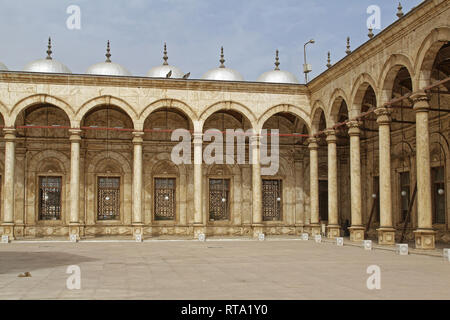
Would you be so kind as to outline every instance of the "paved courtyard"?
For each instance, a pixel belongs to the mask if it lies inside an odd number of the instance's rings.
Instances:
[[[338,247],[331,243],[318,244],[312,241],[279,241],[269,240],[264,242],[252,241],[155,241],[142,243],[122,242],[90,242],[70,243],[48,242],[0,244],[0,299],[450,299],[450,262],[445,262],[443,258],[424,255],[397,256],[394,251],[380,250],[366,251],[359,247],[351,246]],[[369,275],[366,271],[369,265],[378,265],[381,269],[381,290],[367,290],[366,282]],[[69,265],[78,265],[81,270],[81,290],[70,290],[66,289],[66,280],[70,276],[66,271]],[[30,272],[32,277],[18,277],[19,273]]]

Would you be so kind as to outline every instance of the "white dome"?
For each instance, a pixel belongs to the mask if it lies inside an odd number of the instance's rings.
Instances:
[[[291,83],[298,84],[299,82],[295,75],[290,72],[281,70],[272,70],[274,71],[269,71],[262,74],[262,75],[258,77],[257,81],[259,82],[280,83]]]
[[[0,71],[8,71],[8,69],[5,64],[4,64],[0,62]]]
[[[51,59],[39,59],[41,60],[36,60],[27,64],[24,68],[23,71],[30,72],[34,72],[55,73],[73,73],[66,66],[58,61]]]
[[[54,73],[72,73],[69,68],[57,60],[53,60],[51,56],[52,52],[51,47],[51,40],[49,37],[48,43],[47,58],[43,59],[36,60],[29,63],[23,68],[23,71],[28,72],[33,72]]]
[[[259,76],[257,80],[258,82],[279,83],[291,83],[298,84],[299,82],[295,75],[290,72],[281,70],[279,68],[280,62],[279,64],[278,50],[276,50],[276,54],[275,69],[271,71],[268,71]]]
[[[183,78],[184,74],[180,69],[174,66],[170,66],[167,61],[168,60],[166,43],[164,43],[164,54],[163,58],[164,62],[163,65],[158,66],[154,67],[147,72],[147,77],[162,78],[166,78],[170,71],[171,73],[169,78]]]
[[[124,67],[119,64],[111,62],[103,62],[92,65],[88,68],[85,73],[87,74],[94,75],[100,75],[121,76],[131,76],[131,73]]]
[[[110,59],[111,56],[110,51],[110,43],[108,39],[106,52],[105,56],[107,58],[105,62],[101,62],[93,65],[88,68],[85,73],[92,75],[98,75],[119,76],[131,76],[131,74],[126,68],[119,64],[113,63]]]
[[[223,46],[221,49],[221,57],[220,61],[221,65],[217,68],[210,70],[203,75],[201,79],[210,80],[231,81],[244,81],[244,80],[241,74],[235,70],[228,68],[227,69],[224,65],[224,61],[225,63],[223,52]]]

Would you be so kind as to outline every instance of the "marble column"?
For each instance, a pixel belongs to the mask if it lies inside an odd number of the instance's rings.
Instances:
[[[338,189],[337,180],[337,142],[336,133],[334,129],[330,129],[325,132],[327,137],[326,139],[328,146],[328,215],[327,238],[335,238],[340,236],[340,226],[338,222],[338,198],[337,187]]]
[[[416,119],[416,146],[417,178],[417,201],[418,229],[414,232],[415,238],[416,248],[425,249],[435,249],[435,232],[432,225],[431,175],[430,164],[430,146],[429,121],[429,97],[423,92],[413,94],[410,98],[413,102]]]
[[[380,228],[376,230],[378,233],[378,243],[382,245],[395,245],[395,229],[393,228],[392,205],[391,167],[391,156],[390,143],[391,145],[390,136],[391,110],[384,108],[378,108],[374,111],[377,117],[377,122],[379,126],[379,170],[380,192]]]
[[[193,143],[194,147],[194,237],[197,238],[199,234],[205,232],[204,228],[203,217],[202,189],[203,177],[202,171],[203,153],[202,143],[203,141],[203,133],[194,133]]]
[[[260,136],[254,135],[250,137],[251,158],[252,168],[252,219],[253,237],[258,237],[259,233],[263,233],[263,229],[262,204],[262,180],[261,176],[260,153]]]
[[[305,219],[304,214],[305,210],[304,209],[304,179],[303,154],[302,157],[294,162],[295,169],[296,189],[296,197],[295,220],[295,225],[296,235],[300,235],[304,230]]]
[[[360,241],[364,240],[364,235],[365,229],[362,223],[362,216],[361,175],[360,139],[360,127],[361,123],[358,121],[351,121],[346,124],[349,128],[348,132],[350,137],[350,166],[351,210],[351,215],[350,240],[353,241]]]
[[[310,158],[310,209],[311,213],[310,230],[312,236],[320,234],[321,230],[319,222],[319,191],[318,168],[318,147],[317,138],[311,138],[307,141],[309,142]]]
[[[133,137],[132,141],[133,145],[133,174],[132,197],[132,204],[133,212],[132,216],[133,234],[135,239],[140,237],[143,239],[143,231],[142,200],[143,178],[143,171],[142,167],[143,157],[143,138],[144,132],[140,131],[133,132]]]
[[[71,235],[75,235],[79,241],[81,232],[80,215],[80,206],[79,202],[80,194],[79,192],[80,188],[80,153],[81,131],[80,129],[69,129],[70,138],[71,146],[71,156],[70,191],[70,210],[69,233]]]
[[[4,128],[5,154],[5,162],[4,166],[5,170],[3,180],[3,217],[4,217],[2,225],[3,231],[3,235],[8,236],[10,240],[14,240],[14,201],[15,169],[15,150],[16,130],[13,128]]]

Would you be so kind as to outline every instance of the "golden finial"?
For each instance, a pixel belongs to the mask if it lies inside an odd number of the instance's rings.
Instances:
[[[279,62],[279,52],[280,51],[276,50],[275,66],[276,66],[274,70],[280,70],[279,67],[280,63]]]
[[[168,65],[167,59],[168,61],[167,50],[166,43],[164,43],[164,54],[163,59],[164,61],[163,65]]]
[[[345,54],[349,54],[351,53],[350,46],[350,37],[347,37],[347,46],[346,46],[347,48],[345,52],[347,53]]]
[[[399,3],[398,10],[397,14],[396,14],[398,18],[400,18],[404,16],[404,14],[402,10],[402,6],[400,2]]]
[[[219,67],[221,68],[225,68],[224,62],[225,62],[224,56],[223,45],[221,48],[221,56],[220,63],[221,63]]]
[[[330,51],[328,52],[327,65],[326,64],[327,68],[330,68],[332,66],[331,61],[330,55]]]

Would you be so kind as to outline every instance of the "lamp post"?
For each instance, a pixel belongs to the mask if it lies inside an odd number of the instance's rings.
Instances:
[[[307,84],[308,80],[308,73],[312,71],[311,67],[312,66],[307,64],[306,53],[306,46],[311,43],[312,45],[313,43],[314,45],[315,41],[313,38],[306,43],[304,45],[304,63],[303,67],[305,75],[305,84]]]

